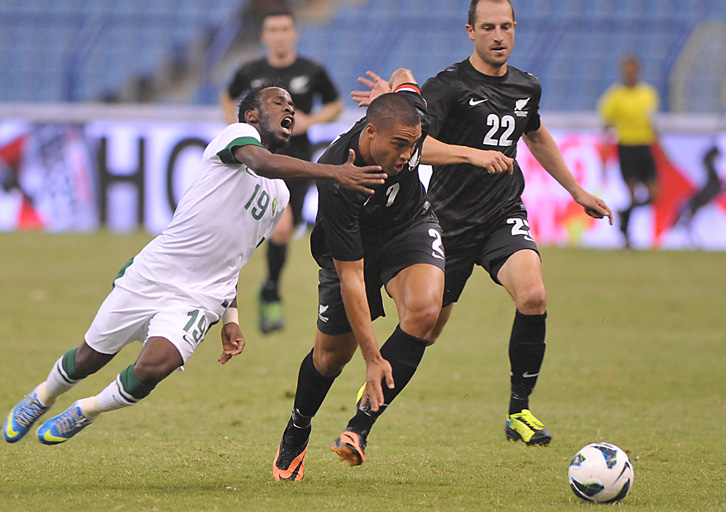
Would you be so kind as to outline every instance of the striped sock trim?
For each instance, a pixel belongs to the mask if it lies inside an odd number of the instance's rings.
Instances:
[[[66,352],[60,360],[59,370],[62,377],[70,384],[76,383],[84,377],[84,376],[77,372],[74,361],[78,346]]]
[[[64,368],[60,358],[55,364],[54,370],[58,376],[63,382],[69,386],[76,384],[80,379],[72,379],[67,373]]]
[[[123,384],[121,380],[120,375],[118,375],[115,380],[115,382],[118,392],[119,399],[127,405],[134,405],[140,401],[139,399],[135,399],[132,395],[125,391]]]
[[[133,370],[134,365],[130,365],[118,375],[117,380],[119,386],[119,390],[124,398],[132,403],[136,403],[150,394],[155,386],[149,386],[142,383],[136,376]]]

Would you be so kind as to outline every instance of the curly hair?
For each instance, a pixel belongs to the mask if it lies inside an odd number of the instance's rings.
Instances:
[[[245,113],[248,111],[257,110],[259,111],[261,107],[260,96],[262,91],[268,88],[279,87],[278,85],[267,83],[263,83],[252,88],[242,98],[238,105],[238,122],[245,123]]]

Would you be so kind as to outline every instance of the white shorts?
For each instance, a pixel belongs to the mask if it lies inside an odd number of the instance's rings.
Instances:
[[[116,280],[112,291],[103,302],[85,336],[86,343],[96,351],[106,354],[115,354],[125,346],[135,341],[145,342],[152,337],[161,337],[167,339],[177,348],[185,363],[203,340],[210,327],[219,321],[221,312],[213,312],[202,307],[190,297],[182,295],[175,291],[163,287],[142,277],[135,272],[132,265],[126,269],[124,275]]]

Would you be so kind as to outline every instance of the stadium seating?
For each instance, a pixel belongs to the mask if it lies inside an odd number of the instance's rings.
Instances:
[[[656,86],[665,102],[674,93],[671,104],[690,112],[725,111],[719,88],[723,66],[713,66],[714,58],[723,63],[726,41],[716,33],[692,51],[692,63],[676,67],[682,76],[673,76],[676,63],[690,37],[711,19],[726,22],[726,0],[514,0],[517,19],[517,45],[511,64],[536,74],[544,85],[543,109],[560,111],[591,110],[606,87],[618,79],[618,61],[625,53],[636,53],[644,63],[643,78]],[[151,76],[174,51],[179,54],[239,11],[241,0],[123,0],[3,0],[0,9],[0,102],[85,101],[118,95],[129,78]],[[385,75],[402,66],[409,67],[421,82],[451,63],[467,58],[472,48],[464,29],[469,0],[366,0],[335,7],[323,24],[302,24],[299,52],[325,63],[343,94],[359,87],[355,79],[370,69]],[[229,73],[216,73],[217,78],[202,80],[189,102],[212,104]]]
[[[219,26],[225,18],[237,12],[241,4],[239,0],[202,1],[198,0],[3,0],[0,4],[0,73],[0,102],[88,101],[119,93],[125,81],[137,76],[150,76],[176,48],[189,46],[209,28]]]
[[[623,55],[635,53],[644,62],[643,78],[657,87],[663,98],[668,98],[671,69],[685,42],[700,22],[711,19],[726,20],[726,2],[719,0],[589,0],[515,0],[517,27],[517,46],[510,63],[538,75],[544,87],[543,109],[563,111],[594,109],[599,97],[609,85],[618,79],[618,62]],[[409,67],[421,82],[449,64],[466,58],[471,52],[471,44],[464,31],[469,0],[370,0],[363,5],[340,9],[335,19],[324,26],[305,28],[301,38],[301,51],[326,63],[343,92],[357,87],[355,78],[370,68],[386,75],[401,66]],[[709,66],[709,51],[703,50],[697,56],[691,90],[698,101],[686,102],[689,111],[711,112],[725,108],[714,88],[721,80],[722,67]],[[708,102],[695,91],[709,91]],[[726,47],[721,46],[720,54],[726,53]]]

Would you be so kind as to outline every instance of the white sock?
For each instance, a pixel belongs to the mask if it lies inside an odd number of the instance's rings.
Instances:
[[[74,380],[69,377],[63,369],[62,364],[63,356],[60,357],[53,366],[47,377],[43,391],[45,399],[54,402],[57,397],[71,389],[80,380]],[[42,398],[41,402],[46,403]]]
[[[81,400],[79,405],[81,409],[82,414],[90,420],[94,420],[102,411],[100,408],[98,400],[98,396],[94,396]]]
[[[46,382],[44,381],[36,387],[33,391],[36,395],[38,400],[43,406],[48,407],[52,406],[56,402],[57,396],[52,395],[48,392]]]
[[[138,401],[123,391],[119,376],[100,393],[96,397],[99,409],[102,412],[106,412],[128,407],[137,403]]]

